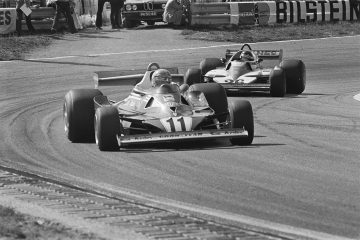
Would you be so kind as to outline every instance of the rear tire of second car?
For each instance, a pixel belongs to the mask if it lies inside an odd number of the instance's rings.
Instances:
[[[270,78],[269,76],[270,84],[270,95],[273,97],[284,97],[286,92],[286,79],[284,69],[283,69],[280,67],[275,67],[270,73]]]
[[[198,68],[189,68],[186,72],[184,76],[184,83],[188,84],[190,86],[197,83],[201,83],[202,81],[201,70]]]
[[[283,60],[280,64],[280,67],[284,69],[286,78],[286,92],[290,94],[300,94],[305,90],[306,80],[306,70],[305,65],[301,60],[293,59],[285,59],[287,60]]]
[[[203,76],[208,72],[211,70],[215,69],[224,65],[224,63],[218,58],[206,58],[200,62],[200,67],[202,76]]]

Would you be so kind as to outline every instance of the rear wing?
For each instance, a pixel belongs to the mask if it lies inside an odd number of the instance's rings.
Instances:
[[[142,81],[144,77],[148,72],[143,73],[146,70],[130,70],[126,71],[119,70],[115,71],[103,71],[95,72],[93,77],[95,85],[95,89],[96,88],[103,86],[134,86]],[[170,71],[172,78],[173,81],[178,83],[181,85],[183,82],[183,74],[178,74],[178,68],[164,68]],[[150,81],[150,77],[149,80],[147,81]]]
[[[93,77],[95,85],[95,89],[96,88],[103,86],[118,86],[131,85],[135,85],[141,81],[144,75],[145,74],[135,74],[122,76],[118,75],[112,74],[112,72],[95,72]]]
[[[277,60],[281,61],[283,56],[283,50],[281,49],[277,50],[250,50],[252,51],[260,58],[266,60]],[[225,54],[225,58],[228,60],[229,59],[236,53],[243,51],[244,50],[239,50],[227,49]]]

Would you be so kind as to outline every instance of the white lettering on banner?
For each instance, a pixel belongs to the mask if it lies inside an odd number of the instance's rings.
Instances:
[[[243,12],[238,14],[240,15],[238,16],[243,17],[249,17],[254,16],[254,12]]]
[[[0,8],[0,34],[7,34],[13,32],[15,32],[16,28],[16,10],[12,8]]]
[[[324,0],[312,1],[314,0],[301,1],[295,0],[297,1],[278,1],[274,3],[269,3],[270,9],[275,9],[270,5],[275,4],[276,18],[276,23],[292,23],[299,22],[303,23],[305,22],[326,21],[359,20],[360,10],[360,2],[355,0],[356,1],[342,0]]]

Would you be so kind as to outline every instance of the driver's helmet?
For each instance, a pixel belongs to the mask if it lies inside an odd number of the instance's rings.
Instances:
[[[241,51],[240,57],[241,61],[253,61],[255,60],[254,57],[253,53],[250,51],[243,51],[242,53]]]
[[[165,69],[158,69],[153,72],[151,80],[151,83],[153,87],[160,86],[160,85],[168,83],[168,84],[171,83],[171,79],[172,79],[171,75],[169,71]]]

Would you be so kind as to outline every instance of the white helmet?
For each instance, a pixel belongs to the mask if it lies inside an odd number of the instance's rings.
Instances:
[[[155,71],[154,71],[152,75],[151,83],[153,87],[159,86],[163,84],[170,83],[171,83],[171,79],[172,79],[171,75],[169,71],[165,69],[159,69]]]
[[[253,53],[250,51],[242,51],[240,55],[240,59],[243,61],[254,61],[255,59]]]

